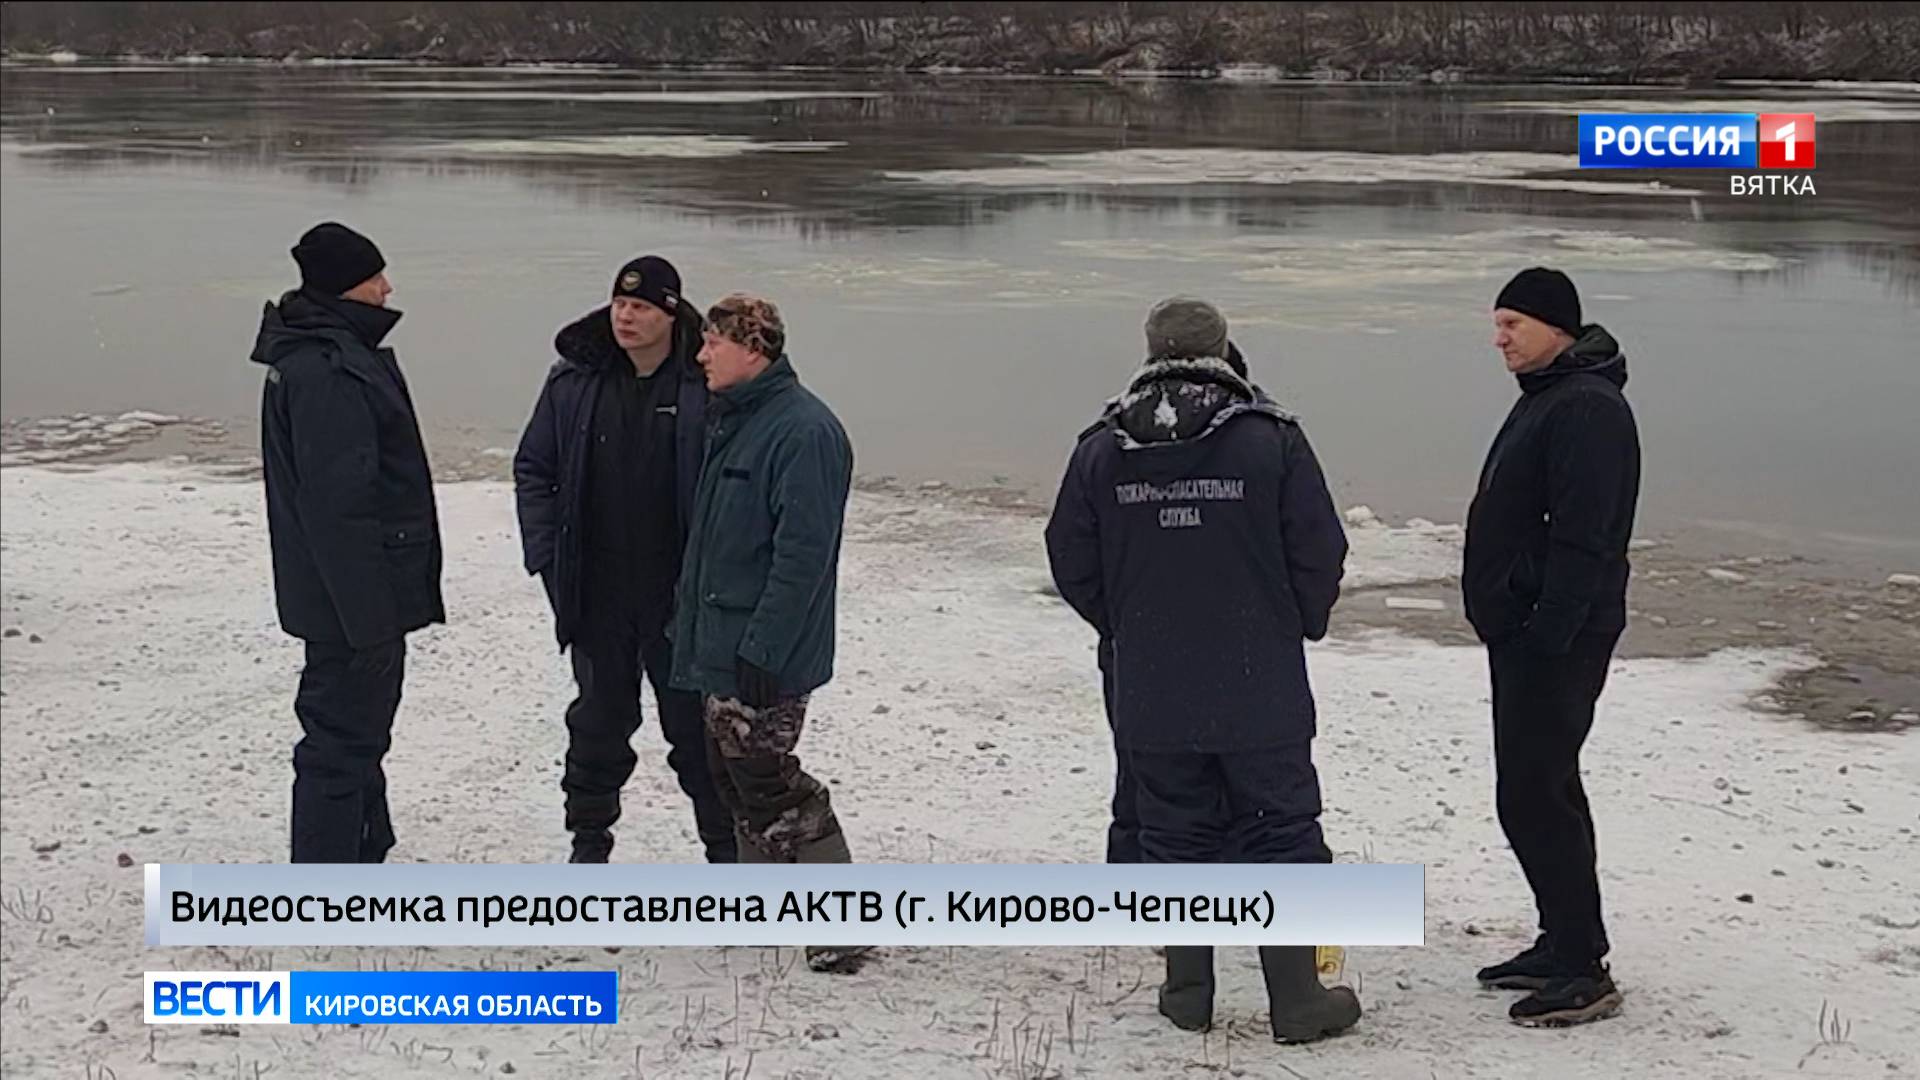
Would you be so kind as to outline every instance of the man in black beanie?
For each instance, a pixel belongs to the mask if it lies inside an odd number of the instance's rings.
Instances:
[[[514,468],[525,568],[542,579],[553,607],[558,644],[570,653],[579,695],[566,710],[568,744],[562,781],[566,827],[572,834],[572,862],[607,862],[613,846],[612,828],[621,815],[621,791],[638,762],[630,742],[641,724],[641,675],[653,686],[670,765],[693,805],[696,829],[710,862],[734,862],[736,854],[733,826],[707,764],[703,704],[698,694],[671,687],[672,649],[665,635],[703,459],[707,390],[696,357],[701,347],[701,316],[682,295],[680,274],[670,261],[651,255],[630,260],[614,274],[610,302],[560,330],[554,344],[560,358],[551,367],[515,458]]]
[[[277,603],[283,630],[305,641],[305,663],[294,708],[305,734],[293,750],[292,847],[293,862],[381,862],[394,843],[382,763],[401,696],[406,633],[446,620],[440,588],[442,554],[430,469],[406,381],[385,338],[401,316],[384,306],[391,291],[382,254],[369,239],[342,225],[327,222],[306,232],[291,252],[301,271],[301,287],[266,305],[251,360],[267,366],[262,408],[263,461]]]
[[[1592,724],[1615,644],[1626,626],[1627,555],[1638,495],[1641,453],[1633,413],[1622,393],[1627,373],[1621,348],[1605,328],[1582,323],[1579,297],[1571,281],[1559,271],[1533,267],[1515,276],[1494,303],[1495,343],[1522,392],[1491,447],[1469,512],[1462,583],[1467,616],[1490,653],[1498,816],[1537,902],[1540,934],[1531,948],[1478,972],[1483,985],[1533,991],[1509,1010],[1516,1024],[1557,1027],[1599,1019],[1617,1010],[1622,998],[1602,961],[1609,948],[1601,910],[1593,820],[1580,777],[1579,753]]]

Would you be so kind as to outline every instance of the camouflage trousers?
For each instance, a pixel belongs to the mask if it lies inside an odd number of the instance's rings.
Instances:
[[[793,863],[798,849],[841,831],[826,786],[802,770],[794,752],[805,721],[808,697],[803,694],[757,710],[731,698],[706,697],[705,710],[709,765],[722,801],[731,813],[741,842],[753,844],[767,859]]]

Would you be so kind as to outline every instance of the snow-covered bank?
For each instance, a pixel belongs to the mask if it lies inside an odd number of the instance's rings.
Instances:
[[[1239,1075],[1376,1076],[1887,1076],[1920,1070],[1920,840],[1920,741],[1888,733],[1838,737],[1754,714],[1747,699],[1807,658],[1773,649],[1617,663],[1587,760],[1626,1011],[1616,1020],[1567,1033],[1522,1032],[1503,1020],[1508,996],[1475,990],[1471,971],[1531,937],[1528,897],[1492,815],[1484,663],[1479,652],[1346,628],[1313,653],[1329,839],[1343,857],[1428,865],[1428,946],[1351,955],[1370,1014],[1353,1035],[1314,1048],[1276,1048],[1258,1037],[1260,999],[1251,952],[1224,962],[1221,1014],[1232,1028],[1204,1039],[1168,1029],[1152,1011],[1153,956],[1143,950],[897,950],[853,978],[817,978],[774,950],[438,950],[430,952],[147,950],[140,943],[140,862],[282,860],[298,648],[274,628],[259,488],[162,462],[84,470],[29,467],[0,472],[4,590],[0,724],[0,960],[7,1077],[160,1076],[493,1076],[722,1077],[822,1078],[1175,1076],[1205,1065]],[[1047,590],[1036,520],[939,504],[937,496],[857,495],[843,569],[840,679],[819,697],[804,755],[834,787],[859,859],[905,861],[1094,861],[1100,855],[1110,757],[1087,633]],[[442,485],[451,625],[416,637],[389,771],[401,860],[515,862],[563,858],[557,787],[569,685],[537,588],[520,572],[509,488],[496,482]],[[613,1029],[419,1028],[140,1029],[141,970],[378,965],[406,967],[619,967],[627,1000]],[[698,849],[651,724],[615,858],[684,862]],[[1415,583],[1446,566],[1434,536],[1355,528],[1355,584]],[[1851,1024],[1848,1043],[1824,1046],[1815,1028],[1824,1003]]]

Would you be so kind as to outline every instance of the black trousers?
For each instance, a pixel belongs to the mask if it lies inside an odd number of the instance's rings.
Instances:
[[[381,863],[395,842],[389,813],[382,761],[390,746],[392,725],[401,698],[405,655],[404,638],[387,645],[358,652],[345,644],[308,642],[294,709],[304,733],[292,752],[295,775],[292,794],[291,855],[293,863]]]
[[[1140,861],[1148,863],[1207,863],[1231,860],[1250,863],[1323,863],[1332,861],[1318,820],[1323,806],[1309,742],[1275,748],[1229,754],[1126,752],[1136,799]]]
[[[635,769],[638,758],[630,742],[641,725],[641,675],[651,683],[659,706],[661,730],[669,746],[667,762],[693,806],[696,828],[710,862],[734,862],[735,844],[731,819],[717,792],[708,766],[703,703],[700,694],[673,689],[670,683],[672,657],[670,644],[659,629],[643,635],[638,626],[623,620],[599,618],[585,626],[570,648],[578,695],[565,712],[569,737],[562,782],[566,798],[566,827],[573,832],[609,830],[620,817],[619,794]]]
[[[1579,754],[1593,723],[1596,703],[1605,683],[1618,632],[1580,637],[1567,655],[1549,656],[1519,641],[1489,648],[1496,771],[1496,800],[1499,819],[1536,899],[1540,927],[1556,957],[1572,969],[1597,963],[1609,950],[1602,914],[1593,819],[1580,776]]]

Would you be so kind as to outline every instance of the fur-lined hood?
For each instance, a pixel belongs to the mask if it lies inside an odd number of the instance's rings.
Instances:
[[[1235,417],[1247,413],[1260,413],[1291,424],[1297,419],[1225,360],[1209,357],[1180,357],[1151,359],[1131,377],[1124,392],[1107,404],[1103,417],[1125,451],[1193,442],[1204,438]]]

